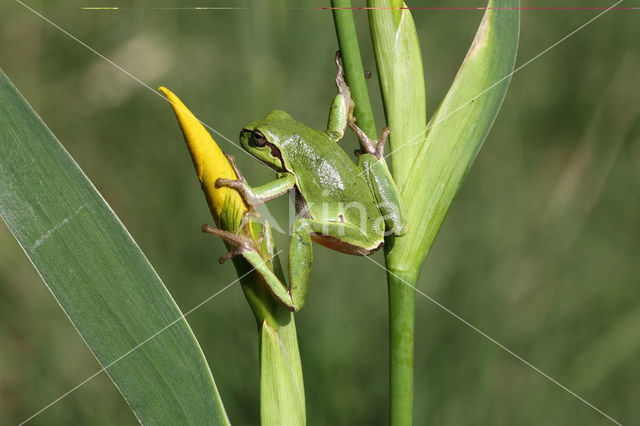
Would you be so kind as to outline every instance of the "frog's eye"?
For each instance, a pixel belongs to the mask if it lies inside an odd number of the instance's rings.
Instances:
[[[252,135],[254,140],[255,145],[259,147],[264,147],[266,144],[267,140],[265,136],[259,131],[255,130]]]

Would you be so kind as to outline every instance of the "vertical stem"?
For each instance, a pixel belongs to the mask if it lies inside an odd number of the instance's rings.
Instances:
[[[412,426],[413,404],[413,377],[414,355],[414,329],[415,291],[407,283],[414,285],[417,275],[390,270],[387,274],[388,284],[390,323],[390,426]]]
[[[388,286],[390,325],[390,424],[394,426],[412,425],[413,411],[413,379],[415,291],[404,283],[407,282],[414,286],[418,273],[388,272]],[[334,21],[345,70],[345,74],[355,103],[355,113],[360,127],[372,138],[377,138],[377,132],[366,85],[350,0],[332,0]],[[393,244],[393,237],[384,243],[389,249]],[[398,17],[400,9],[392,11]],[[395,1],[394,5],[401,6],[401,1]]]
[[[392,158],[393,178],[400,188],[404,188],[417,153],[418,145],[407,145],[406,141],[418,139],[426,127],[426,107],[424,77],[419,41],[411,13],[405,8],[402,0],[367,0],[369,20],[381,90],[385,109],[386,123],[392,131],[389,141],[391,148],[401,146],[406,149],[396,150]],[[385,238],[385,256],[387,268],[392,272],[388,273],[388,282],[390,319],[390,417],[392,425],[412,425],[413,389],[414,323],[415,293],[407,284],[414,285],[420,268],[411,262],[413,246],[407,243],[417,239],[415,217],[410,211],[404,210],[404,216],[408,219],[409,234],[399,238],[391,236]],[[408,191],[400,194],[403,206],[407,206],[407,200],[419,196]],[[408,251],[398,249],[409,246]],[[426,220],[421,217],[416,220]]]
[[[355,103],[355,114],[358,126],[371,138],[377,139],[377,132],[367,88],[364,72],[350,0],[331,0],[333,16],[340,50],[345,71],[346,80],[350,88],[352,97]]]
[[[251,273],[253,267],[245,260],[239,256],[232,259],[242,283],[242,288],[256,318],[259,335],[260,369],[260,423],[264,426],[287,424],[305,425],[306,419],[304,384],[294,316],[284,305],[273,296],[256,272]],[[285,283],[279,261],[277,257],[273,261],[276,275]],[[271,237],[267,237],[267,246],[273,244]]]

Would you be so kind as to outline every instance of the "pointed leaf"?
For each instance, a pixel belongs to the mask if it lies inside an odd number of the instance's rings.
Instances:
[[[394,178],[399,187],[406,181],[412,163],[420,149],[420,145],[416,144],[397,149],[407,141],[423,135],[426,124],[426,104],[424,76],[419,42],[410,10],[398,7],[407,5],[397,0],[368,0],[367,6],[375,9],[369,10],[369,19],[376,58],[387,123],[391,130],[389,141],[390,150],[394,153],[391,159]]]
[[[491,0],[469,51],[449,91],[427,127],[426,139],[409,139],[394,147],[393,158],[406,148],[413,152],[416,146],[419,150],[408,178],[401,188],[405,210],[409,224],[409,235],[396,239],[388,260],[391,269],[408,270],[419,268],[438,232],[451,203],[492,125],[505,95],[515,62],[519,33],[519,11],[511,9],[519,7],[519,1],[509,0]]]

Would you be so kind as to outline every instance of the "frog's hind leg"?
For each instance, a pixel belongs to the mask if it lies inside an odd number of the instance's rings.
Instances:
[[[248,251],[254,251],[256,250],[251,239],[242,235],[219,229],[218,229],[206,224],[201,227],[203,233],[207,233],[219,237],[228,243],[232,247],[228,253],[219,258],[219,263],[223,263],[227,260]]]
[[[384,160],[384,146],[390,132],[388,127],[384,127],[378,141],[373,140],[353,122],[348,122],[349,127],[357,134],[362,149],[355,152],[359,158],[358,162],[359,168],[363,170],[372,192],[376,199],[378,209],[384,218],[386,235],[391,234],[397,236],[405,235],[407,231],[407,224],[402,211],[400,194]]]
[[[327,247],[344,253],[358,255],[369,255],[378,249],[381,244],[374,244],[370,247],[366,247],[366,238],[361,230],[355,226],[339,222],[321,222],[310,219],[299,219],[294,223],[289,244],[289,281],[291,297],[296,310],[300,310],[304,305],[310,279],[313,258],[312,247],[312,240]],[[349,241],[359,243],[350,244]]]
[[[384,160],[378,160],[373,154],[360,154],[358,161],[358,165],[365,177],[376,200],[377,207],[385,222],[385,235],[403,236],[407,231],[407,223],[404,217],[401,202],[401,198],[396,186],[395,182],[388,169]]]
[[[379,139],[377,141],[373,140],[361,129],[354,123],[356,122],[349,121],[348,125],[358,137],[362,150],[356,151],[356,155],[371,154],[375,156],[378,160],[383,161],[384,147],[387,139],[391,131],[389,127],[384,127]]]
[[[267,248],[267,252],[270,257],[266,259],[261,255],[254,244],[254,240],[246,236],[223,230],[218,229],[208,225],[203,225],[202,230],[204,232],[221,238],[228,243],[231,247],[230,251],[219,259],[220,263],[237,256],[240,255],[249,263],[253,270],[263,278],[264,282],[274,296],[290,310],[298,310],[293,301],[289,290],[281,281],[270,265],[273,265],[274,248],[270,233],[270,229],[265,232],[261,238],[267,238],[266,246],[272,245]]]

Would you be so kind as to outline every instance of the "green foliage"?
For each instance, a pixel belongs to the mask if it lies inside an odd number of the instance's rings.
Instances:
[[[287,307],[274,297],[266,282],[265,273],[280,284],[286,283],[275,247],[271,230],[267,220],[261,225],[252,219],[248,227],[255,244],[261,242],[259,251],[249,251],[232,258],[246,298],[255,316],[260,337],[261,397],[260,409],[262,424],[303,424],[305,420],[304,390],[299,351],[293,313],[288,311]],[[219,178],[235,179],[239,178],[228,159],[204,126],[188,109],[177,96],[166,88],[160,87],[174,111],[179,123],[200,184],[213,218],[220,230],[238,234],[248,209],[238,192],[225,188],[218,188],[215,184]],[[227,250],[235,249],[226,241]]]
[[[391,158],[399,157],[404,160],[401,167],[409,170],[408,178],[402,181],[401,190],[411,232],[406,238],[397,239],[389,251],[388,266],[393,270],[419,270],[426,255],[439,231],[445,216],[459,188],[488,133],[504,99],[515,63],[519,34],[519,11],[511,9],[519,7],[519,1],[491,1],[471,46],[450,89],[426,128],[414,135],[408,134],[406,139],[392,147]],[[388,102],[387,108],[408,122],[412,116]],[[408,96],[404,92],[393,92],[396,104]],[[402,153],[406,148],[409,152],[409,157]],[[421,114],[415,118],[420,122]]]
[[[261,375],[260,379],[261,409],[261,424],[266,426],[291,425],[304,425],[306,421],[305,403],[300,356],[298,351],[295,324],[291,318],[286,325],[279,326],[277,330],[271,327],[267,321],[263,322],[260,332],[260,363]]]
[[[390,319],[390,395],[391,425],[412,425],[413,395],[415,285],[424,259],[439,230],[450,205],[488,132],[502,103],[515,62],[519,31],[519,11],[507,9],[519,7],[519,1],[490,1],[473,43],[447,95],[426,127],[426,104],[420,44],[410,11],[406,8],[398,10],[399,3],[387,0],[368,0],[369,16],[387,122],[393,131],[390,146],[394,177],[399,186],[409,231],[405,237],[387,239],[385,250],[388,270]]]
[[[635,83],[640,60],[637,50],[640,28],[634,13],[612,11],[515,74],[495,125],[453,203],[416,286],[627,425],[638,423],[637,397],[639,340],[637,255],[640,251],[640,142],[640,86]],[[211,217],[166,103],[11,0],[0,5],[0,56],[3,68],[90,177],[127,226],[181,307],[193,307],[238,277],[232,265],[219,266],[215,260],[226,251],[224,245],[198,231]],[[150,11],[143,8],[113,12],[80,12],[66,2],[38,2],[39,11],[152,86],[168,84],[185,98],[199,117],[234,142],[242,124],[277,107],[291,112],[295,118],[322,129],[334,87],[336,41],[330,11],[299,11],[300,1],[244,1],[251,11]],[[308,417],[318,424],[381,424],[388,418],[387,338],[386,287],[376,264],[317,247],[308,306],[296,318],[304,364]],[[420,296],[416,300],[415,424],[468,425],[507,424],[607,424],[599,415]],[[0,227],[0,423],[16,424],[93,373],[99,367],[4,225]],[[234,285],[187,317],[211,364],[229,416],[238,424],[259,423],[258,348],[254,318],[239,287]],[[419,11],[412,11],[421,44],[428,86],[427,111],[432,113],[448,91],[482,17],[482,11]],[[33,420],[33,424],[138,424],[113,384],[101,374]],[[597,14],[587,11],[523,11],[519,64],[523,64]],[[360,32],[364,69],[374,73],[368,84],[378,126],[384,123],[373,53],[365,31]],[[263,183],[273,178],[272,173],[220,138],[221,147],[234,155],[250,183]],[[270,202],[272,217],[286,217],[287,200]],[[367,11],[353,11],[358,29],[367,29]],[[349,134],[340,146],[354,150],[358,142]],[[277,246],[286,248],[286,237],[276,232]],[[180,1],[168,0],[162,5],[183,7]],[[450,6],[452,2],[436,1],[433,6]],[[382,252],[372,258],[383,264]]]
[[[369,19],[379,78],[385,109],[386,123],[391,129],[387,151],[390,155],[394,178],[399,188],[403,188],[411,170],[411,165],[420,149],[426,124],[426,106],[425,83],[422,61],[422,53],[413,19],[409,9],[396,9],[402,2],[387,0],[368,0],[367,6],[375,9],[369,11]],[[409,145],[408,141],[418,141]],[[411,234],[417,234],[412,229]],[[419,174],[419,170],[414,173]]]
[[[73,160],[4,74],[0,73],[0,214],[22,247],[55,298],[143,424],[229,424],[226,414],[205,358],[188,324],[160,279],[120,221]]]

